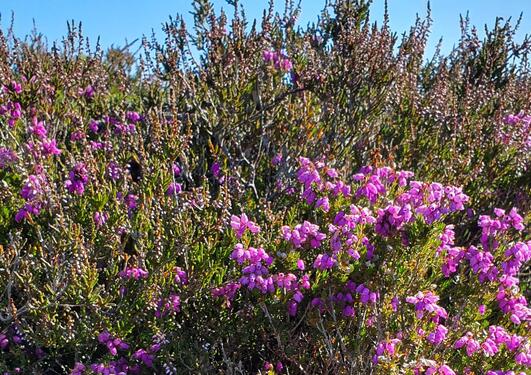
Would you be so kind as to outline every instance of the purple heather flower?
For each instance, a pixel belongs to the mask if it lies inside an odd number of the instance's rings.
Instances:
[[[326,197],[319,198],[316,202],[315,207],[317,208],[321,208],[324,212],[328,212],[330,209],[330,205],[328,197],[324,196]]]
[[[179,296],[175,294],[171,294],[168,298],[160,298],[157,304],[157,309],[155,312],[155,317],[160,319],[165,316],[170,314],[174,314],[180,312],[180,306],[181,302]]]
[[[523,351],[516,354],[515,359],[515,361],[516,363],[527,367],[531,367],[531,353],[528,348],[527,351]]]
[[[521,324],[523,321],[527,321],[531,320],[531,309],[527,307],[527,302],[524,296],[513,295],[513,291],[505,288],[509,288],[502,284],[499,288],[496,298],[501,309],[505,314],[509,315],[512,322],[517,325]],[[517,290],[516,284],[517,280],[512,282],[514,290]]]
[[[215,178],[219,178],[221,169],[220,166],[221,165],[217,162],[214,162],[211,167],[211,172],[212,174]]]
[[[161,344],[159,343],[155,343],[150,346],[149,351],[150,353],[154,353],[158,352],[161,348]]]
[[[22,109],[20,103],[16,102],[12,102],[10,101],[3,105],[0,105],[0,115],[7,115],[8,123],[9,128],[13,128],[16,122],[16,120],[20,119],[22,116]]]
[[[147,367],[151,368],[153,367],[154,355],[147,352],[147,351],[143,349],[139,349],[133,354],[133,358],[142,361]]]
[[[93,97],[95,93],[95,90],[92,85],[88,85],[85,89],[80,89],[79,91],[79,95],[83,96],[88,99],[94,98]]]
[[[264,61],[268,63],[273,62],[275,54],[273,51],[265,50],[267,51],[263,51],[263,57]]]
[[[21,84],[16,82],[17,81],[12,81],[9,88],[11,90],[16,94],[20,94],[22,91],[22,86]]]
[[[211,293],[213,297],[222,297],[226,300],[225,301],[227,307],[230,308],[231,304],[231,302],[234,298],[237,291],[241,288],[241,284],[236,282],[230,282],[219,288],[215,288],[211,290]]]
[[[348,305],[344,307],[343,311],[343,315],[346,317],[353,317],[355,314],[355,310],[352,306]]]
[[[434,331],[428,335],[427,340],[434,345],[438,345],[442,343],[445,339],[448,332],[448,329],[443,325],[438,325]]]
[[[247,287],[250,290],[257,289],[264,293],[270,293],[274,291],[274,284],[275,280],[269,274],[269,267],[274,259],[262,248],[256,248],[250,247],[246,250],[242,244],[237,244],[234,249],[231,255],[231,259],[236,261],[240,265],[244,266],[242,270],[242,275],[239,280],[240,284]],[[279,274],[276,281],[279,287],[291,288],[295,286],[296,279],[295,275],[289,274],[289,281],[284,276]]]
[[[469,260],[470,266],[474,273],[477,273],[479,281],[483,283],[488,280],[493,281],[495,280],[499,272],[497,268],[494,264],[494,257],[492,253],[488,251],[482,251],[477,248],[473,246],[470,246],[465,256]]]
[[[7,350],[7,349],[9,345],[9,341],[6,335],[4,334],[0,334],[0,350]]]
[[[175,177],[179,177],[182,171],[180,165],[176,163],[173,163],[172,166],[172,171]]]
[[[125,197],[124,201],[129,211],[130,212],[134,210],[138,207],[138,196],[133,194],[129,194]]]
[[[447,319],[448,315],[445,309],[437,305],[438,300],[439,302],[439,297],[430,291],[424,292],[420,291],[414,296],[410,296],[406,297],[406,302],[410,303],[415,305],[416,314],[417,318],[421,319],[424,315],[427,312],[431,317],[434,322],[438,322],[440,318]]]
[[[45,139],[47,134],[47,130],[44,125],[44,121],[38,121],[37,117],[33,117],[32,124],[32,126],[28,129],[32,132],[31,133],[38,137],[40,140]]]
[[[288,302],[288,314],[292,317],[296,316],[297,314],[298,307],[298,303],[294,300],[293,299]]]
[[[443,375],[456,375],[456,373],[447,365],[441,365],[436,367],[432,366],[431,366],[426,370],[425,375],[432,375],[436,374]]]
[[[42,175],[29,175],[24,185],[21,190],[20,195],[27,201],[33,200],[39,196],[44,194],[43,186],[44,188],[45,180]]]
[[[286,58],[282,58],[276,65],[276,67],[286,72],[292,71],[291,70],[293,66],[292,61]]]
[[[16,222],[20,222],[25,219],[30,219],[28,218],[32,215],[39,215],[41,208],[40,204],[38,202],[36,203],[28,203],[24,205],[25,206],[20,209],[19,209],[15,216],[15,220]]]
[[[188,276],[186,272],[179,267],[175,267],[174,270],[175,274],[175,278],[174,279],[175,283],[182,285],[187,285],[188,283]]]
[[[100,131],[101,125],[100,123],[94,120],[91,120],[89,123],[89,129],[94,133],[98,133]]]
[[[273,370],[274,367],[273,364],[267,361],[265,362],[264,363],[263,369],[266,371],[269,371]]]
[[[478,352],[481,348],[479,342],[474,339],[472,333],[467,331],[466,335],[457,340],[454,344],[454,349],[459,349],[465,346],[466,350],[467,356],[471,357],[474,353]]]
[[[510,335],[507,339],[503,340],[506,346],[509,351],[515,351],[521,347],[523,342],[524,342],[524,338],[522,336],[514,335]]]
[[[4,147],[0,147],[0,169],[3,169],[12,164],[16,162],[18,159],[16,152]]]
[[[518,242],[504,252],[506,260],[501,264],[504,274],[508,276],[516,276],[519,272],[521,267],[525,264],[531,260],[531,242],[529,242],[529,245],[523,242]]]
[[[371,303],[371,304],[375,304],[379,298],[379,293],[377,292],[371,292],[363,283],[359,285],[358,285],[355,290],[360,296],[360,302],[365,305]]]
[[[265,50],[262,55],[264,62],[268,63],[268,64],[272,63],[277,70],[281,70],[285,72],[291,71],[293,65],[290,59],[281,53],[276,51],[269,51]]]
[[[174,182],[172,182],[168,187],[166,193],[169,196],[174,196],[178,194],[182,191],[182,187],[180,183]]]
[[[147,278],[149,275],[148,271],[145,270],[141,268],[135,267],[129,267],[119,273],[119,276],[126,280],[131,278],[136,280],[143,279]]]
[[[503,327],[499,326],[489,326],[489,333],[488,337],[493,340],[494,343],[498,346],[499,346],[506,343],[506,342],[510,340],[510,336],[507,331]]]
[[[520,117],[516,115],[510,114],[503,118],[503,120],[505,123],[510,125],[514,125],[520,121]]]
[[[290,273],[286,274],[282,273],[279,273],[275,275],[275,280],[274,280],[278,288],[284,289],[290,291],[294,291],[298,289],[297,277],[294,274]]]
[[[141,116],[136,112],[132,111],[130,111],[126,113],[126,119],[129,121],[133,123],[136,123],[140,121],[141,120]]]
[[[322,242],[327,236],[323,233],[319,232],[319,226],[311,223],[307,221],[304,221],[303,224],[298,224],[292,230],[290,227],[286,226],[281,227],[282,237],[283,235],[284,240],[292,242],[295,248],[299,248],[308,243],[313,248],[319,248]]]
[[[314,297],[311,302],[311,306],[314,308],[317,308],[321,310],[323,309],[323,301],[322,299],[318,297]]]
[[[129,345],[125,342],[118,338],[113,337],[108,331],[102,331],[98,336],[98,342],[106,346],[111,354],[111,355],[116,356],[119,350],[125,350],[129,349]]]
[[[310,289],[311,286],[310,281],[310,277],[308,274],[304,274],[299,280],[299,287],[305,289]]]
[[[392,339],[386,340],[381,342],[377,345],[375,354],[372,359],[373,363],[377,364],[379,361],[380,357],[384,356],[387,357],[394,357],[396,354],[396,346],[402,342],[399,338],[394,338],[396,339]]]
[[[70,137],[70,141],[73,142],[77,142],[82,140],[86,138],[86,134],[83,131],[79,130],[71,133]]]
[[[249,219],[245,213],[242,213],[240,217],[233,215],[231,217],[231,227],[236,233],[237,238],[241,238],[246,230],[248,230],[254,234],[260,232],[260,227],[255,223]]]
[[[69,178],[65,181],[65,186],[71,194],[83,195],[86,186],[89,180],[88,171],[84,163],[77,162],[74,167],[69,173]]]
[[[478,224],[482,229],[481,242],[485,250],[495,250],[498,246],[498,241],[488,241],[500,233],[508,231],[511,227],[519,231],[524,229],[523,219],[521,215],[519,215],[516,208],[511,209],[510,213],[506,214],[504,210],[497,208],[494,211],[497,218],[492,218],[487,215],[480,215]]]
[[[330,269],[334,267],[337,263],[337,260],[327,254],[318,254],[315,260],[314,261],[313,266],[315,269],[324,270]]]
[[[240,265],[246,262],[252,264],[256,264],[264,261],[267,266],[271,264],[273,260],[271,256],[267,254],[263,248],[258,248],[250,247],[246,250],[241,243],[237,243],[231,255],[231,259],[237,261]]]
[[[104,144],[103,142],[91,141],[89,143],[91,149],[94,150],[100,150],[104,149]]]
[[[97,228],[101,228],[105,224],[109,217],[109,214],[106,212],[99,212],[99,211],[94,213],[94,221],[96,225]]]
[[[280,153],[276,154],[272,159],[272,164],[275,166],[279,165],[282,161],[282,154]]]
[[[394,296],[391,301],[391,305],[394,312],[398,311],[398,306],[400,305],[400,301],[398,297],[396,296]]]
[[[82,375],[86,370],[86,366],[79,362],[76,362],[75,366],[74,367],[71,371],[70,375]]]
[[[41,142],[42,153],[44,156],[57,155],[61,154],[62,151],[57,147],[57,141],[54,139],[48,139],[44,138]]]
[[[104,344],[111,339],[111,336],[109,332],[107,331],[102,331],[98,336],[98,340],[99,342]]]
[[[107,175],[112,181],[116,181],[120,179],[123,173],[123,172],[117,162],[112,161],[108,164],[107,169]]]
[[[117,135],[121,135],[132,134],[136,133],[136,128],[134,124],[129,124],[115,123],[114,126],[114,134]]]
[[[493,356],[499,351],[498,347],[494,341],[489,338],[487,338],[480,346],[483,351],[484,355],[488,357]]]
[[[378,216],[376,220],[375,228],[375,232],[385,237],[387,237],[391,235],[397,231],[402,229],[405,224],[409,223],[414,220],[414,219],[410,204],[406,204],[400,208],[400,206],[390,205],[383,209],[378,209]]]
[[[13,335],[12,340],[16,345],[21,345],[23,341],[22,337],[18,335]]]

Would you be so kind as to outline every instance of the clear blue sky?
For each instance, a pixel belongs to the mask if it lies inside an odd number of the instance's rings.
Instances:
[[[153,28],[162,41],[161,24],[168,19],[169,15],[183,14],[190,24],[191,0],[11,0],[0,0],[1,26],[5,29],[10,21],[12,10],[15,14],[15,33],[20,37],[30,32],[35,21],[38,31],[42,33],[51,41],[60,39],[66,32],[66,20],[82,21],[85,35],[94,41],[99,34],[103,46],[124,45],[126,40],[131,41],[143,34],[150,35]],[[525,15],[517,38],[521,39],[526,32],[531,33],[531,0],[432,0],[431,5],[434,22],[429,43],[430,52],[439,39],[443,37],[443,50],[447,51],[457,42],[459,35],[459,14],[464,14],[469,10],[471,21],[482,31],[484,24],[492,25],[497,16],[517,18],[522,11]],[[391,26],[394,31],[401,33],[407,30],[414,21],[416,14],[424,15],[426,11],[426,0],[388,0]],[[304,25],[317,19],[325,0],[302,0],[302,14],[298,24]],[[239,0],[245,7],[250,18],[260,17],[268,1],[262,0]],[[381,22],[384,4],[384,0],[374,0],[371,15],[372,19]],[[219,10],[222,6],[230,9],[224,0],[214,0],[215,7]],[[284,0],[276,0],[278,10],[283,6]]]

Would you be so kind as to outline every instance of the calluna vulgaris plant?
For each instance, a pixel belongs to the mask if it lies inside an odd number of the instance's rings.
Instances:
[[[327,5],[314,25],[295,27],[300,9],[287,0],[284,14],[275,14],[272,2],[259,25],[249,23],[236,0],[231,21],[224,12],[216,16],[208,0],[194,0],[194,25],[190,29],[179,16],[164,25],[165,41],[144,38],[138,52],[129,52],[132,45],[103,52],[99,45],[91,47],[78,26],[72,23],[61,45],[47,46],[38,32],[21,41],[9,29],[0,33],[0,369],[4,374],[180,374],[184,373],[277,374],[526,374],[531,366],[529,283],[531,241],[529,236],[531,119],[530,38],[514,41],[515,27],[499,18],[482,40],[464,18],[460,43],[447,55],[423,56],[432,19],[419,19],[399,42],[389,28],[387,13],[381,26],[369,20],[369,1],[337,0]]]

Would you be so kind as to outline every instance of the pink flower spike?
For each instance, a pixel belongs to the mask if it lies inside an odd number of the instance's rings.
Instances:
[[[239,239],[244,235],[245,230],[249,230],[251,233],[255,234],[260,232],[260,228],[257,224],[247,218],[247,214],[243,213],[240,217],[233,215],[231,217],[231,222],[230,224],[232,228],[236,233],[236,237]]]

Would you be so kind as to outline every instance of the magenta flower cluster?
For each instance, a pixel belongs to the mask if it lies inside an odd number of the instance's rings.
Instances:
[[[351,187],[343,182],[339,177],[338,172],[333,168],[328,167],[325,163],[321,161],[313,162],[309,159],[304,157],[299,157],[299,168],[297,172],[297,179],[303,186],[302,198],[309,204],[315,203],[316,208],[320,208],[325,212],[330,211],[330,197],[336,197],[341,195],[347,198],[351,196]]]
[[[156,357],[156,353],[160,350],[160,344],[152,344],[147,350],[145,349],[139,349],[135,351],[132,357],[137,360],[141,362],[146,366],[149,368],[153,368],[153,363]]]
[[[106,346],[108,350],[111,355],[116,356],[119,350],[125,350],[129,349],[129,345],[120,339],[112,336],[108,331],[102,331],[98,336],[98,342]]]
[[[71,194],[82,195],[85,191],[86,186],[89,180],[89,176],[88,171],[85,164],[81,162],[77,162],[74,167],[69,173],[68,178],[65,183],[65,186]]]
[[[145,270],[141,268],[137,267],[129,267],[119,273],[119,276],[123,278],[124,279],[136,279],[134,280],[144,279],[148,277],[149,273]]]
[[[314,162],[300,157],[297,179],[302,186],[301,198],[332,220],[324,230],[307,220],[293,226],[283,225],[280,229],[281,236],[287,245],[286,253],[299,257],[290,267],[286,262],[287,254],[280,250],[274,257],[260,247],[248,247],[238,242],[230,256],[240,267],[241,276],[237,282],[232,281],[212,290],[212,296],[225,298],[227,307],[244,286],[249,292],[256,290],[265,295],[280,291],[284,294],[289,315],[295,316],[309,289],[321,272],[329,272],[365,262],[370,266],[377,257],[375,244],[385,239],[399,238],[402,246],[409,247],[408,228],[420,220],[428,226],[440,220],[450,213],[463,210],[468,199],[460,188],[411,180],[413,173],[383,168],[364,167],[353,178],[356,189],[339,179],[339,173],[322,162]],[[443,276],[450,277],[459,271],[459,267],[466,261],[472,275],[477,275],[479,282],[498,283],[500,289],[497,296],[500,309],[516,324],[529,320],[529,310],[524,297],[517,292],[517,273],[530,259],[528,243],[515,242],[503,250],[503,260],[498,265],[494,253],[503,241],[494,237],[507,234],[511,230],[522,231],[523,219],[514,208],[509,213],[496,209],[496,218],[480,216],[480,225],[482,229],[481,246],[457,247],[454,225],[447,225],[442,228],[434,254],[441,264]],[[496,356],[504,348],[513,354],[516,365],[529,366],[529,340],[515,334],[502,334],[499,328],[492,326],[486,336],[479,332],[466,331],[460,339],[450,340],[457,316],[450,316],[434,290],[422,290],[406,296],[403,313],[409,304],[414,306],[415,325],[410,333],[398,332],[394,337],[378,342],[373,357],[373,363],[377,364],[399,358],[399,346],[414,335],[432,346],[465,350],[467,358],[481,354],[485,358]],[[340,290],[321,292],[310,296],[309,305],[322,314],[339,309],[344,319],[361,319],[358,309],[363,311],[365,327],[372,327],[379,318],[379,307],[386,300],[393,312],[398,312],[402,305],[400,296],[382,297],[379,291],[371,288],[370,283],[348,280]],[[425,359],[414,367],[414,373],[456,374],[448,364]],[[247,216],[241,225],[239,220],[232,220],[231,225],[240,239],[246,228]],[[346,210],[336,206],[336,200],[358,200]],[[314,269],[300,277],[296,273],[305,270],[308,260]],[[486,307],[482,304],[479,309],[480,314],[486,314]],[[369,206],[359,206],[358,202],[363,202]],[[278,272],[286,267],[291,271]]]
[[[274,291],[273,279],[269,274],[269,267],[273,261],[273,258],[265,252],[264,248],[256,248],[250,247],[246,249],[243,244],[237,244],[232,253],[231,258],[241,265],[246,265],[242,270],[243,276],[239,279],[240,284],[251,290],[256,288],[263,293],[266,293]]]
[[[447,319],[448,315],[445,309],[437,304],[439,297],[430,291],[420,291],[415,295],[406,297],[406,302],[415,305],[415,313],[418,319],[426,317],[432,320],[433,322],[438,323],[440,319]]]
[[[232,252],[230,258],[235,261],[238,265],[242,266],[241,271],[242,275],[237,283],[230,282],[223,286],[212,290],[212,295],[216,297],[223,297],[229,307],[236,293],[242,286],[251,291],[256,289],[263,294],[271,294],[277,291],[277,290],[290,297],[287,305],[288,313],[293,316],[296,316],[298,304],[304,299],[303,290],[310,289],[309,275],[303,275],[299,277],[292,273],[272,273],[270,268],[275,259],[262,248],[246,247],[242,244],[238,242]],[[297,266],[300,271],[304,269],[304,262],[297,262]],[[239,221],[237,228],[240,228]]]
[[[401,339],[395,338],[394,339],[390,339],[382,341],[378,344],[376,348],[376,352],[372,359],[373,363],[377,364],[381,357],[392,358],[397,354],[396,347],[401,343]]]
[[[271,64],[275,67],[275,69],[287,72],[291,71],[293,67],[291,60],[287,56],[280,52],[276,51],[263,51],[263,59],[266,63]]]
[[[319,232],[319,226],[318,226],[307,221],[305,221],[301,224],[297,224],[293,229],[287,226],[283,226],[281,230],[284,240],[291,242],[295,248],[299,248],[306,244],[307,244],[312,248],[318,248],[321,246],[321,242],[327,237],[324,233]]]
[[[247,229],[253,234],[260,233],[260,227],[255,223],[249,219],[245,213],[242,213],[240,217],[233,215],[231,217],[231,224],[230,222],[232,228],[235,232],[237,238],[241,238]]]
[[[22,108],[20,103],[15,101],[8,101],[4,104],[0,104],[0,116],[6,117],[9,128],[13,128],[18,120],[22,118]]]
[[[181,306],[181,301],[179,295],[173,294],[166,298],[160,298],[157,303],[157,308],[155,312],[155,317],[159,319],[168,315],[175,314],[180,312]]]
[[[0,169],[4,169],[13,164],[18,160],[18,157],[15,151],[11,150],[8,148],[4,147],[0,147]]]
[[[35,216],[39,215],[44,204],[45,200],[45,190],[47,183],[44,173],[39,173],[41,174],[29,175],[20,193],[21,197],[25,200],[24,206],[16,212],[15,219],[18,223],[25,219],[29,219],[31,215]]]
[[[521,112],[517,114],[509,114],[503,118],[503,125],[498,130],[498,136],[505,145],[511,146],[524,153],[528,154],[531,149],[531,115]]]
[[[99,228],[103,227],[109,218],[109,214],[108,212],[104,212],[98,211],[94,213],[93,217],[96,227]]]

